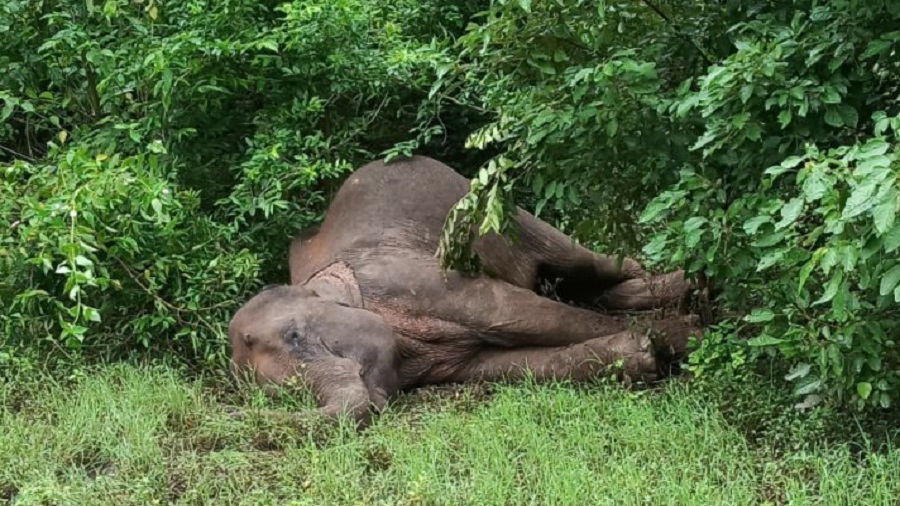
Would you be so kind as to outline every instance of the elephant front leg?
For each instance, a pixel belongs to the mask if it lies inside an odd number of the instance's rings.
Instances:
[[[579,343],[602,336],[614,334],[628,329],[624,320],[586,309],[575,307],[540,296],[531,291],[497,280],[485,278],[471,279],[458,279],[447,285],[440,297],[432,297],[433,302],[430,306],[438,317],[446,321],[452,321],[471,330],[484,345],[505,348],[537,346],[562,346]]]
[[[699,330],[683,319],[673,318],[656,322],[651,328],[640,331],[625,331],[566,346],[542,347],[525,347],[510,349],[490,347],[481,351],[460,371],[455,379],[462,381],[494,381],[523,379],[530,374],[538,381],[559,380],[587,381],[601,375],[612,375],[620,380],[649,382],[662,378],[670,364],[685,354],[690,335],[701,336]]]

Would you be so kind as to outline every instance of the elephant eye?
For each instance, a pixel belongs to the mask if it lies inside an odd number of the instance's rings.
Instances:
[[[297,342],[301,340],[301,335],[299,331],[295,329],[292,329],[287,331],[284,335],[285,339],[290,342]]]

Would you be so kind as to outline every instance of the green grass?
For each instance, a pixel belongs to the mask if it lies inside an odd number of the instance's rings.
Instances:
[[[753,442],[698,390],[674,384],[659,392],[627,392],[616,386],[573,387],[565,385],[468,386],[426,391],[402,397],[365,432],[357,433],[344,427],[302,426],[258,415],[239,421],[227,415],[229,406],[273,406],[279,409],[303,409],[310,400],[267,399],[254,389],[233,390],[216,383],[192,381],[166,368],[116,365],[69,383],[21,381],[0,385],[0,501],[20,505],[165,504],[422,505],[533,505],[895,504],[900,496],[900,451],[860,452],[848,443],[808,444],[789,452]]]

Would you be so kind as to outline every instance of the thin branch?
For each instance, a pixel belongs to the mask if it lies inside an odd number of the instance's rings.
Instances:
[[[180,325],[185,326],[190,325],[182,318],[181,314],[188,311],[172,304],[164,299],[140,281],[138,275],[123,261],[117,257],[113,257],[128,274],[131,279],[147,294],[162,304],[173,312]],[[202,308],[192,312],[204,326],[214,334],[218,334],[216,328],[198,313],[209,308]],[[218,304],[210,307],[216,307]]]
[[[680,31],[666,14],[657,6],[649,0],[642,0],[642,2],[659,16],[674,30],[677,35],[692,45],[698,52],[707,65],[711,65],[713,64],[711,60],[697,42]]]
[[[18,158],[21,158],[33,163],[37,160],[23,153],[19,153],[12,149],[2,145],[0,145],[0,149]]]

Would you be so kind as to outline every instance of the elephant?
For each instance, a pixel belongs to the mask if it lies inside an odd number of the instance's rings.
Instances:
[[[266,286],[237,310],[228,325],[232,373],[249,375],[267,392],[289,383],[311,390],[318,404],[315,414],[333,421],[345,414],[364,428],[395,394],[420,386],[460,382],[513,380],[527,376],[539,381],[563,379],[585,382],[602,374],[621,380],[652,382],[665,376],[668,367],[686,357],[689,337],[703,338],[698,321],[682,309],[696,291],[682,270],[652,276],[636,260],[594,253],[556,228],[517,206],[511,221],[517,234],[514,239],[493,232],[476,238],[472,247],[484,268],[475,274],[442,268],[435,253],[450,210],[470,190],[470,181],[448,165],[420,154],[386,163],[377,159],[354,170],[342,184],[327,209],[321,225],[298,234],[289,247],[290,283]],[[673,307],[668,316],[634,323],[611,312],[619,311],[659,312]],[[559,301],[540,292],[541,283],[555,279]],[[602,310],[589,309],[586,304],[598,305]]]

